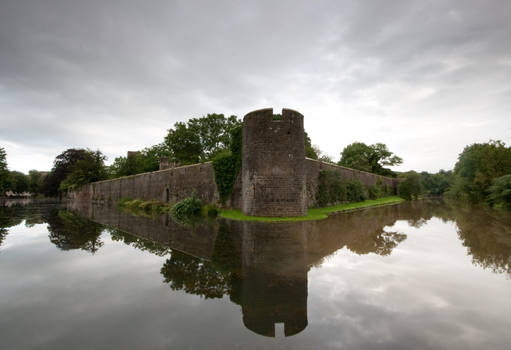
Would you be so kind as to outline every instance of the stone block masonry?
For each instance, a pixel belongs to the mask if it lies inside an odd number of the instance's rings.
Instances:
[[[205,203],[217,203],[219,200],[219,196],[214,178],[214,171],[211,161],[206,163],[184,166],[108,180],[96,182],[84,186],[79,190],[70,193],[71,199],[82,200],[90,200],[96,202],[116,202],[123,198],[135,198],[145,200],[157,200],[166,203],[173,203],[181,200],[194,194]]]
[[[281,116],[275,116],[272,109],[264,109],[249,113],[244,118],[243,129],[242,174],[242,210],[245,215],[278,217],[289,216],[301,216],[306,215],[306,176],[304,166],[305,160],[304,137],[303,117],[300,113],[284,108]]]
[[[226,206],[235,209],[241,209],[246,215],[279,217],[288,216],[306,216],[307,208],[315,206],[320,170],[336,170],[344,179],[357,179],[367,187],[375,185],[379,179],[396,191],[399,180],[305,158],[303,116],[298,112],[288,109],[282,109],[282,115],[274,115],[272,108],[254,111],[244,116],[242,155],[242,168]],[[185,166],[166,168],[170,164],[163,162],[162,170],[109,180],[96,182],[84,186],[80,189],[69,193],[70,199],[80,202],[90,201],[95,202],[110,202],[115,203],[122,198],[135,198],[145,200],[156,200],[166,203],[174,203],[194,194],[205,203],[215,203],[220,205],[219,194],[215,181],[214,170],[211,162]]]

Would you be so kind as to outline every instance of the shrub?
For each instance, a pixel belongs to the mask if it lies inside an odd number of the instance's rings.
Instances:
[[[346,182],[347,193],[346,197],[349,202],[357,202],[366,200],[368,196],[367,193],[365,186],[358,180],[351,180]]]
[[[179,221],[189,221],[199,217],[201,212],[201,206],[202,208],[201,202],[198,198],[193,195],[182,200],[173,205],[171,209],[171,215]]]
[[[342,179],[339,173],[335,171],[324,170],[320,172],[319,177],[318,191],[316,197],[317,204],[320,206],[324,206],[337,203],[346,201],[346,184]]]
[[[377,199],[383,196],[384,194],[384,190],[383,190],[381,185],[375,184],[377,185],[370,186],[368,189],[368,197],[371,199]]]

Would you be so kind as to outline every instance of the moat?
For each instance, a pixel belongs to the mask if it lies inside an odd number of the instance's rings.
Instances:
[[[511,298],[511,213],[446,205],[439,201],[417,201],[332,215],[328,219],[310,222],[272,224],[214,219],[191,225],[176,224],[168,215],[155,218],[134,216],[108,206],[74,207],[48,204],[0,207],[0,336],[5,349],[140,349],[284,349],[482,349],[506,349],[511,343]]]

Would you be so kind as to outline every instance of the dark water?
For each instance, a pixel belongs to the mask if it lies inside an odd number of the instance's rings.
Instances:
[[[2,349],[302,349],[511,349],[511,214],[472,209],[450,207],[437,202],[416,202],[335,215],[323,221],[287,224],[242,223],[219,220],[183,227],[165,216],[158,219],[132,216],[106,207],[76,208],[72,211],[53,205],[35,205],[0,208],[0,343]]]

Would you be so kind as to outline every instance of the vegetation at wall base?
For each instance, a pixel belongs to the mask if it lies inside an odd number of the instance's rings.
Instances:
[[[307,215],[299,217],[263,217],[249,216],[245,215],[239,210],[225,209],[221,209],[219,215],[220,217],[233,220],[244,221],[253,221],[274,223],[283,222],[294,222],[320,220],[327,218],[329,214],[337,212],[342,212],[355,210],[379,206],[397,204],[402,202],[405,200],[397,196],[388,196],[390,197],[385,197],[374,200],[367,200],[359,202],[347,203],[324,207],[308,209]]]
[[[367,188],[358,180],[344,180],[336,170],[322,170],[319,175],[318,190],[316,196],[316,201],[318,205],[322,207],[339,203],[350,202],[359,202],[368,199],[377,199],[383,197],[393,195],[392,190],[388,185],[384,185],[380,179],[371,187]]]
[[[218,216],[218,208],[212,204],[208,204],[203,206],[200,200],[194,196],[185,198],[181,201],[174,204],[168,204],[153,200],[144,201],[140,199],[124,198],[120,199],[117,203],[118,208],[129,212],[136,215],[149,216],[153,217],[165,213],[170,213],[171,217],[178,223],[187,224],[199,220],[201,217],[210,218]]]

